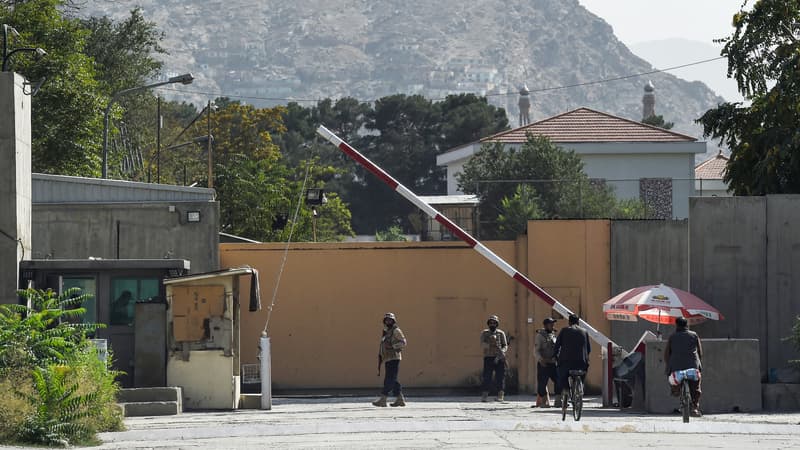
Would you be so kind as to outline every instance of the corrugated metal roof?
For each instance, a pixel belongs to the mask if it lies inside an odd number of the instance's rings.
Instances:
[[[585,142],[696,142],[696,138],[609,114],[583,107],[565,113],[481,139],[480,142],[497,142],[521,144],[527,142],[527,134],[542,135],[547,137],[554,142],[572,143]]]
[[[128,181],[43,174],[32,174],[32,203],[36,204],[53,203],[104,203],[147,202],[214,201],[216,197],[215,189],[196,187],[178,186]]]

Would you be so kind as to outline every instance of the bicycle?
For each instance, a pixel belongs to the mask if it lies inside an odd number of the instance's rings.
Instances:
[[[669,383],[674,386],[680,384],[680,390],[679,395],[680,407],[679,407],[684,423],[688,423],[690,419],[692,406],[691,389],[688,381],[698,381],[700,377],[700,372],[696,369],[686,369],[672,372],[668,379]]]
[[[574,420],[579,421],[582,413],[583,399],[583,377],[587,372],[584,370],[570,370],[569,373],[568,384],[568,388],[562,390],[562,421],[565,420],[567,412],[567,405],[571,402],[574,408],[572,408]]]

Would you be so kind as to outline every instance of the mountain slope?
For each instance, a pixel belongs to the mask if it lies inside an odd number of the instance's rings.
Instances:
[[[111,0],[88,2],[81,14],[123,17],[132,7],[141,6],[146,17],[157,22],[167,34],[165,46],[171,53],[165,64],[169,72],[192,71],[198,79],[187,91],[208,93],[192,95],[197,102],[220,93],[247,97],[242,100],[259,105],[286,103],[286,99],[309,101],[327,97],[352,96],[366,101],[396,93],[417,93],[438,99],[450,93],[471,92],[489,96],[491,102],[506,108],[513,123],[517,123],[517,90],[524,82],[531,89],[532,119],[536,120],[582,106],[586,106],[636,120],[641,119],[642,86],[651,78],[656,87],[656,112],[676,124],[675,130],[699,137],[700,128],[692,121],[722,99],[701,82],[688,82],[663,73],[604,83],[540,92],[536,90],[652,71],[652,65],[632,53],[613,34],[611,26],[582,7],[577,0],[441,0],[437,1],[409,0],[208,0],[189,5],[175,0]]]
[[[666,40],[648,41],[634,44],[629,47],[636,54],[660,68],[680,65],[687,61],[696,61],[720,57],[720,48],[704,42],[694,41],[683,39],[664,39]],[[735,80],[727,77],[727,59],[721,59],[716,61],[670,71],[674,75],[687,80],[702,80],[717,93],[728,101],[743,101],[742,97],[738,90]]]

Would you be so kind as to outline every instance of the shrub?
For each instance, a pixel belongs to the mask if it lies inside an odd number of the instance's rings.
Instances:
[[[98,358],[97,350],[86,334],[100,328],[102,324],[87,324],[78,322],[86,310],[80,306],[89,297],[72,288],[57,296],[54,292],[29,289],[18,293],[30,302],[30,308],[23,305],[0,305],[0,400],[0,442],[13,441],[53,446],[96,443],[96,432],[101,431],[115,431],[123,428],[122,413],[115,401],[119,386],[115,380],[119,373],[110,369],[110,357],[105,363]]]

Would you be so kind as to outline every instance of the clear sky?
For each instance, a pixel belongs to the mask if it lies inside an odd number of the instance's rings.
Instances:
[[[739,10],[743,0],[578,0],[581,4],[594,14],[602,18],[613,27],[615,35],[626,45],[636,44],[641,42],[674,38],[681,38],[709,43],[714,39],[728,36],[732,31],[731,21],[733,14]]]

